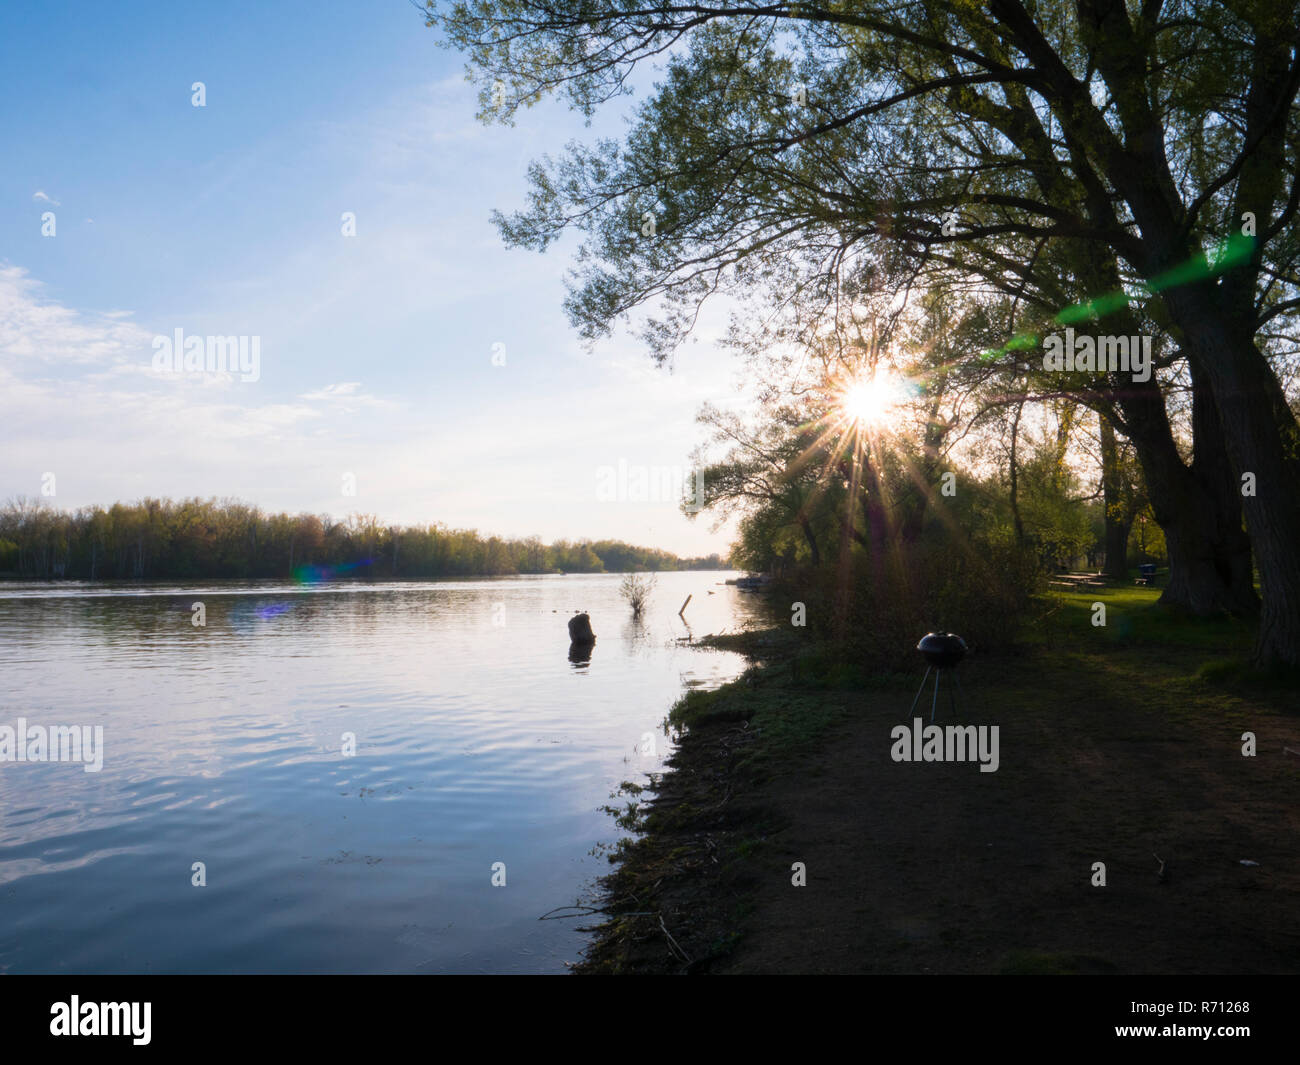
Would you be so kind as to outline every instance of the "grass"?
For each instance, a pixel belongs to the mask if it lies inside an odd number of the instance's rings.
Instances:
[[[1193,720],[1246,727],[1251,706],[1262,703],[1282,712],[1293,707],[1300,678],[1288,673],[1263,674],[1248,666],[1254,635],[1250,622],[1230,617],[1203,619],[1158,604],[1160,589],[1138,585],[1052,593],[1038,599],[1035,620],[1026,627],[1015,656],[1016,669],[1000,671],[995,680],[997,701],[1013,706],[1042,700],[1047,673],[1034,663],[1071,665],[1092,674],[1116,705],[1163,709],[1175,724]],[[856,697],[867,691],[914,691],[918,676],[887,672],[873,673],[863,665],[841,661],[830,647],[805,644],[797,630],[769,629],[708,638],[709,645],[748,654],[756,663],[739,679],[714,691],[690,691],[673,706],[665,724],[679,731],[742,724],[753,740],[735,768],[750,773],[786,764],[817,745],[826,733],[850,714]],[[1141,740],[1143,733],[1121,723],[1126,739]],[[974,655],[966,669],[985,665]],[[1104,625],[1097,610],[1096,603],[1105,605]]]
[[[1133,585],[1064,592],[1044,598],[1043,603],[1057,603],[1060,609],[1047,614],[1054,622],[1045,632],[1058,637],[1067,634],[1077,637],[1082,618],[1111,646],[1133,647],[1152,646],[1195,653],[1220,653],[1229,645],[1247,657],[1254,638],[1253,624],[1227,615],[1208,619],[1193,617],[1180,610],[1158,604],[1160,589]],[[1093,609],[1098,602],[1105,607],[1105,625],[1092,625]],[[1030,632],[1026,637],[1032,642],[1036,635]]]
[[[1162,708],[1176,721],[1192,717],[1235,725],[1247,723],[1249,707],[1260,703],[1282,712],[1293,710],[1300,679],[1292,672],[1261,673],[1248,665],[1255,633],[1249,621],[1226,616],[1204,620],[1158,603],[1160,589],[1134,585],[1049,594],[1038,599],[1035,621],[1026,627],[1015,656],[1017,667],[996,677],[997,699],[1012,705],[1041,699],[1047,671],[1034,668],[1035,662],[1071,664],[1093,675],[1118,704]],[[739,679],[714,691],[690,691],[671,709],[667,723],[679,731],[745,722],[755,741],[740,764],[745,768],[780,763],[809,749],[848,714],[854,695],[869,691],[913,689],[917,676],[870,672],[864,665],[842,662],[829,647],[805,644],[795,630],[773,629],[709,638],[711,645],[744,652],[759,662]],[[1104,624],[1097,610],[1097,603],[1105,605]],[[975,655],[969,663],[977,669],[982,665]]]
[[[1121,587],[1052,595],[1042,628],[1027,635],[1026,644],[1051,653],[1067,653],[1095,662],[1099,653],[1105,668],[1141,688],[1153,688],[1152,678],[1158,676],[1181,692],[1228,713],[1238,709],[1241,700],[1258,700],[1281,709],[1286,704],[1294,705],[1294,694],[1300,687],[1300,671],[1287,669],[1259,670],[1251,665],[1255,629],[1251,621],[1226,615],[1201,619],[1159,604],[1159,588]],[[1095,603],[1106,605],[1105,626],[1092,626]],[[1161,698],[1166,692],[1154,691]]]

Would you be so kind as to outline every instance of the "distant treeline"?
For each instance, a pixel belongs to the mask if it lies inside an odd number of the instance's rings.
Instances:
[[[32,578],[106,579],[285,578],[318,579],[326,575],[383,578],[419,578],[551,573],[722,568],[726,563],[717,555],[683,560],[670,553],[611,540],[544,543],[538,538],[508,539],[438,524],[419,526],[386,525],[373,515],[355,514],[340,522],[327,515],[269,513],[235,500],[163,500],[147,498],[136,503],[86,507],[70,512],[20,498],[0,509],[0,573]]]

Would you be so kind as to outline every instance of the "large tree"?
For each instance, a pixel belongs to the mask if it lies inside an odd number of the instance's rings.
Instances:
[[[1300,664],[1300,431],[1275,364],[1300,300],[1296,267],[1300,197],[1300,32],[1296,4],[1264,0],[1019,2],[693,3],[471,0],[429,4],[430,17],[481,73],[484,110],[508,119],[518,107],[559,89],[587,113],[639,82],[638,64],[658,60],[663,76],[638,109],[626,138],[570,148],[556,165],[534,167],[531,206],[500,222],[509,241],[541,248],[573,225],[586,235],[568,307],[586,334],[596,337],[633,308],[658,300],[666,311],[648,324],[648,337],[662,355],[688,331],[702,300],[719,289],[748,290],[793,276],[805,281],[910,258],[929,284],[959,289],[975,281],[1016,296],[1029,289],[1048,293],[1065,264],[1067,288],[1096,297],[1027,323],[1020,340],[1066,322],[1121,335],[1134,317],[1160,320],[1186,359],[1199,392],[1198,458],[1203,468],[1179,473],[1159,424],[1165,407],[1158,390],[1128,402],[1129,389],[1112,380],[1117,427],[1135,441],[1156,509],[1171,522],[1170,551],[1196,554],[1220,579],[1241,580],[1240,561],[1205,553],[1207,540],[1232,541],[1237,531],[1224,485],[1239,491],[1264,590],[1257,659]],[[1198,497],[1213,504],[1197,523]]]

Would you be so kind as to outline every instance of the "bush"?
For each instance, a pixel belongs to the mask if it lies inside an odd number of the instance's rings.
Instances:
[[[657,575],[631,572],[624,575],[620,585],[620,592],[622,596],[629,604],[634,618],[640,617],[657,582]]]
[[[855,550],[847,592],[842,594],[838,566],[827,565],[815,570],[806,569],[781,582],[780,592],[805,604],[809,634],[834,644],[844,659],[878,670],[906,669],[915,664],[915,644],[928,631],[951,631],[961,636],[972,650],[990,650],[1013,645],[1040,583],[1040,570],[1032,552],[1009,545],[959,543],[947,538],[901,546],[887,562],[878,563]],[[839,612],[844,612],[844,626],[836,624]]]

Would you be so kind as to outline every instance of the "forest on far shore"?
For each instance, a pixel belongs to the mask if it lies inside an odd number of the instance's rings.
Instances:
[[[147,498],[133,504],[89,506],[70,512],[20,498],[0,508],[0,575],[39,579],[312,578],[325,573],[389,579],[553,573],[580,573],[725,568],[725,560],[716,555],[684,560],[671,553],[612,540],[543,542],[536,536],[512,540],[434,523],[422,526],[385,525],[374,515],[354,514],[339,522],[327,515],[273,513],[236,500],[171,500]]]

